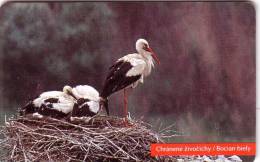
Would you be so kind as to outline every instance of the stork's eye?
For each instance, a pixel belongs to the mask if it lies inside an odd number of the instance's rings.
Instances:
[[[143,49],[147,51],[148,49],[148,45],[146,44],[144,44]]]

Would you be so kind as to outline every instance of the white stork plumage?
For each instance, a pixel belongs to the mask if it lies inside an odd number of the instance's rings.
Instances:
[[[37,98],[32,101],[31,100],[28,104],[21,108],[20,113],[22,115],[32,114],[34,116],[38,118],[42,118],[44,116],[49,116],[55,118],[63,118],[67,116],[72,111],[75,101],[75,100],[69,93],[68,95],[68,90],[64,87],[63,92],[59,91],[52,91],[44,92],[37,97]]]
[[[107,76],[100,97],[101,95],[102,99],[107,103],[104,105],[107,105],[108,99],[107,99],[111,94],[120,90],[124,89],[124,111],[126,118],[128,113],[127,106],[127,102],[128,102],[127,98],[126,89],[129,88],[135,88],[138,84],[139,83],[143,83],[144,79],[144,77],[148,76],[151,72],[151,71],[154,66],[154,61],[155,61],[159,64],[159,60],[156,55],[153,51],[149,46],[148,42],[144,39],[138,39],[136,43],[136,47],[137,53],[129,54],[117,60],[114,65],[113,65],[109,68],[109,72]],[[109,111],[107,106],[105,106],[107,112],[109,115]]]
[[[70,95],[74,97],[76,100],[75,104],[74,104],[72,112],[71,117],[76,117],[93,116],[97,114],[99,112],[100,108],[100,101],[99,92],[94,88],[88,85],[79,85],[73,88],[69,86],[66,86],[64,87]]]
[[[73,88],[69,86],[64,86],[63,91],[51,91],[45,92],[41,94],[37,98],[30,102],[25,106],[21,108],[20,113],[22,115],[32,114],[34,117],[41,118],[44,116],[47,116],[60,119],[60,118],[73,117],[77,117],[92,116],[98,113],[100,109],[100,99],[98,91],[94,88],[90,86],[86,85],[80,85]]]

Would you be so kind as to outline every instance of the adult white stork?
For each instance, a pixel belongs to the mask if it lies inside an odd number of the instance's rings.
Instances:
[[[20,109],[20,115],[23,115],[32,114],[34,117],[41,118],[44,116],[49,116],[55,118],[62,118],[67,117],[69,113],[70,114],[72,110],[76,100],[70,95],[70,91],[65,87],[64,86],[63,91],[64,92],[58,91],[51,91],[45,92],[41,94],[37,98],[32,101],[31,101],[26,105]]]
[[[143,83],[144,79],[144,77],[148,76],[151,72],[151,71],[154,66],[154,60],[159,64],[161,63],[160,62],[156,55],[150,47],[148,43],[145,39],[138,39],[136,43],[136,47],[137,53],[129,54],[117,60],[114,65],[112,65],[109,69],[109,71],[104,84],[103,89],[100,96],[101,96],[106,104],[105,105],[107,105],[108,100],[107,98],[113,93],[123,89],[124,91],[124,109],[125,117],[127,117],[128,111],[127,104],[128,102],[126,89],[129,88],[135,88],[138,84],[139,83]],[[108,114],[109,112],[108,107],[106,106],[105,106]]]

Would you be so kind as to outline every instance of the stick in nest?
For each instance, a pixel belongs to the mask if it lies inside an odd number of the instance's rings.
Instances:
[[[5,126],[2,127],[1,132],[4,136],[1,147],[7,150],[6,155],[2,157],[2,160],[7,161],[159,161],[164,161],[166,158],[155,159],[150,156],[150,143],[162,143],[160,135],[151,130],[143,121],[132,121],[132,127],[124,127],[124,121],[122,118],[103,116],[96,116],[83,122],[77,121],[71,122],[50,118],[46,118],[42,120],[30,118],[31,117],[21,117],[8,121]]]

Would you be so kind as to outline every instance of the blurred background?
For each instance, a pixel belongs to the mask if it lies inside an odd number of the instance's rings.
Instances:
[[[138,38],[145,38],[157,54],[161,62],[160,66],[156,66],[151,75],[145,79],[144,83],[133,90],[130,95],[129,108],[132,118],[141,119],[150,123],[158,130],[173,124],[172,130],[182,135],[171,140],[176,141],[255,141],[255,97],[256,92],[255,75],[256,58],[255,53],[255,8],[250,2],[86,2],[60,3],[56,2],[42,3],[32,3],[26,2],[20,3],[10,2],[1,7],[0,14],[0,100],[1,122],[3,123],[5,117],[15,113],[18,108],[45,91],[56,90],[62,90],[64,85],[74,85],[88,84],[100,91],[109,68],[118,58],[135,51],[135,43]],[[113,115],[123,116],[123,99],[122,92],[110,96],[110,109]]]

